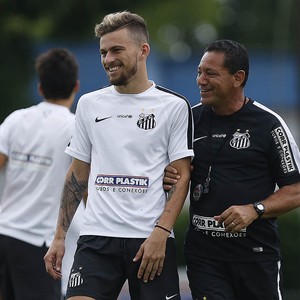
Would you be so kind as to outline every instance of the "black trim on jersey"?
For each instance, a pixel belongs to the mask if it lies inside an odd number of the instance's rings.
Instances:
[[[180,98],[185,101],[188,107],[188,124],[187,141],[188,149],[193,149],[193,135],[192,137],[193,131],[193,125],[192,110],[189,102],[186,97],[174,91],[168,89],[164,87],[157,85],[155,85],[155,88],[163,92],[165,92],[171,94]]]

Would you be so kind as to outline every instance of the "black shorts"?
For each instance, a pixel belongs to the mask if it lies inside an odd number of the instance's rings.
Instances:
[[[267,300],[277,300],[282,299],[281,272],[280,262],[273,261],[259,262],[228,262],[206,259],[202,259],[187,255],[187,273],[190,287],[192,294],[194,300],[200,300],[204,299],[215,300]]]
[[[48,249],[46,246],[38,247],[8,236],[0,235],[0,286],[3,299],[16,300],[61,300],[61,286],[60,281],[56,281],[46,272],[43,258]]]
[[[87,296],[99,300],[116,300],[126,280],[128,281],[129,292],[132,300],[166,300],[164,299],[176,300],[180,299],[178,271],[177,271],[175,247],[174,238],[168,238],[164,263],[163,270],[160,276],[156,276],[153,280],[146,283],[136,277],[141,262],[133,262],[133,259],[145,239],[122,238],[118,238],[95,236],[81,236],[78,241],[78,246],[76,251],[67,289],[67,298],[74,296]]]

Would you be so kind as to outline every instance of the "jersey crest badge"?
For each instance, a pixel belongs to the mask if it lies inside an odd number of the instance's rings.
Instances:
[[[156,126],[155,115],[153,113],[149,114],[147,114],[141,113],[139,116],[139,120],[137,122],[137,126],[141,129],[147,130],[152,129]]]
[[[243,133],[240,132],[240,129],[236,129],[238,130],[233,134],[233,138],[231,139],[230,143],[229,143],[232,148],[239,149],[244,149],[249,147],[250,145],[250,137],[249,130],[245,130],[247,131]]]

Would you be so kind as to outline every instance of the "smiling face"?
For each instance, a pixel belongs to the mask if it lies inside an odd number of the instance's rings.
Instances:
[[[141,51],[142,45],[140,46],[137,41],[133,39],[133,37],[129,35],[127,30],[124,28],[107,34],[103,35],[100,40],[100,45],[101,61],[104,68],[108,76],[110,83],[116,86],[125,86],[129,83],[136,78],[139,66],[139,60],[138,58]]]
[[[236,84],[236,74],[230,74],[228,70],[223,66],[224,60],[224,53],[220,52],[206,52],[203,56],[198,67],[198,73],[196,81],[201,91],[201,102],[204,104],[209,105],[213,107],[219,107],[227,104],[233,99],[236,92],[237,85]]]

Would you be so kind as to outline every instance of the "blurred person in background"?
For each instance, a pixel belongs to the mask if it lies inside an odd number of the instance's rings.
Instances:
[[[57,279],[61,278],[61,262],[65,247],[64,239],[70,223],[84,192],[88,188],[88,196],[84,219],[67,290],[67,299],[81,299],[116,300],[127,278],[130,296],[132,300],[180,299],[179,282],[176,260],[176,252],[172,229],[185,201],[190,177],[190,158],[193,154],[192,146],[193,126],[191,111],[188,101],[184,97],[157,85],[148,79],[146,62],[150,51],[148,31],[144,19],[140,16],[126,11],[107,15],[95,28],[96,35],[100,40],[101,61],[112,85],[85,95],[80,98],[76,112],[75,133],[66,151],[74,158],[67,174],[55,238],[45,258],[46,268],[50,275]],[[179,170],[181,178],[174,187],[167,198],[162,186],[164,167],[170,163]]]
[[[45,270],[43,259],[53,238],[55,229],[65,174],[71,162],[71,158],[63,152],[70,141],[74,128],[74,115],[70,111],[75,95],[79,88],[78,73],[78,65],[74,55],[65,49],[56,48],[43,53],[37,57],[35,65],[39,80],[38,90],[45,100],[37,105],[15,111],[6,118],[0,127],[0,168],[5,167],[5,184],[0,205],[0,286],[3,300],[53,300],[61,298],[61,286],[59,282],[48,276]]]
[[[190,199],[190,222],[184,247],[187,266],[187,273],[192,294],[194,300],[210,299],[215,300],[282,300],[282,282],[281,255],[276,217],[298,207],[300,203],[300,157],[299,150],[291,133],[283,119],[277,114],[244,94],[244,90],[249,72],[249,60],[246,48],[237,42],[229,40],[218,40],[209,45],[205,50],[198,67],[197,83],[201,92],[201,103],[193,107],[194,124],[195,128],[194,141],[195,156],[192,162],[193,169],[191,176]],[[164,188],[169,189],[180,177],[173,168],[167,167]]]

